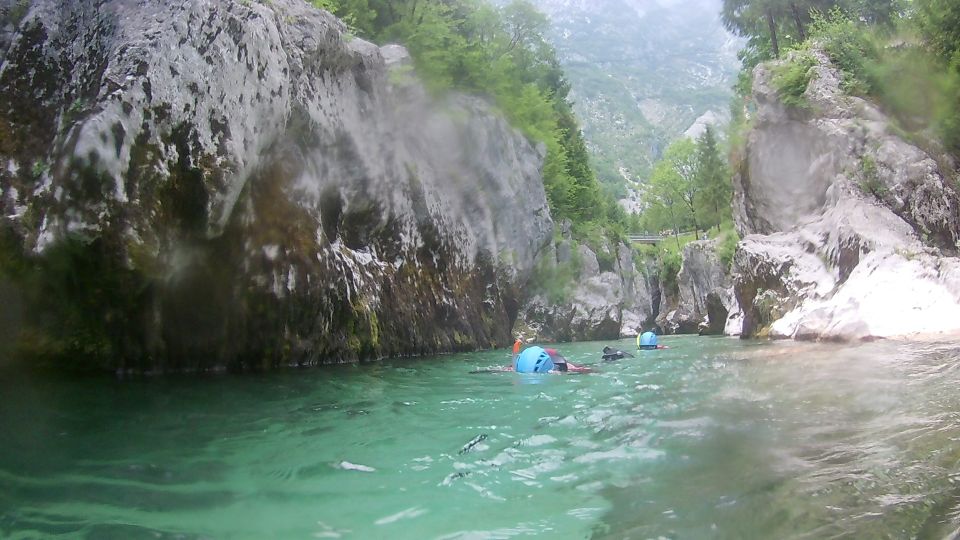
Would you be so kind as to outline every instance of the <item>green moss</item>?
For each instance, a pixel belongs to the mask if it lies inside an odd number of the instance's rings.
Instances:
[[[86,100],[82,99],[74,100],[64,113],[64,124],[69,125],[73,123],[80,118],[88,107]]]
[[[369,311],[368,315],[370,342],[374,349],[379,349],[380,345],[380,331],[378,317],[376,311]]]
[[[29,257],[20,252],[15,238],[7,232],[2,246],[4,271],[9,274],[23,291],[28,315],[23,332],[17,345],[19,354],[34,363],[68,369],[108,369],[124,366],[126,361],[143,358],[144,352],[141,341],[146,308],[149,304],[150,284],[138,271],[125,267],[119,249],[103,240],[90,241],[75,237],[68,238],[48,248],[41,257]]]
[[[34,179],[39,179],[50,170],[50,165],[48,161],[41,159],[34,162],[31,169],[31,173]]]
[[[679,250],[665,249],[661,253],[660,260],[660,282],[663,289],[675,294],[679,291],[678,279],[678,275],[682,265],[682,256]]]
[[[582,266],[582,259],[575,243],[571,247],[571,259],[566,264],[553,264],[547,261],[541,261],[535,269],[530,281],[530,285],[536,293],[544,295],[551,303],[560,304],[568,301],[575,281],[578,277]]]
[[[775,292],[771,290],[758,291],[753,302],[753,312],[756,318],[754,322],[757,329],[753,334],[757,337],[768,337],[773,323],[783,317],[786,311],[784,304],[784,300]]]

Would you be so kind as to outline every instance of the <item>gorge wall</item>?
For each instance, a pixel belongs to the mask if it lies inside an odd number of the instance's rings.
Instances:
[[[665,284],[661,289],[660,307],[656,323],[663,334],[690,334],[719,335],[725,333],[728,317],[737,312],[728,265],[720,260],[718,240],[697,240],[683,246],[681,267],[674,284]]]
[[[415,79],[401,47],[379,47],[349,36],[342,22],[297,0],[250,2],[227,0],[34,0],[23,14],[5,0],[0,38],[0,201],[3,211],[3,268],[19,286],[25,307],[21,345],[38,361],[68,358],[78,366],[149,371],[251,368],[463,350],[506,345],[537,255],[553,235],[540,173],[544,154],[478,99],[454,95],[434,103]]]
[[[742,238],[734,258],[734,288],[743,316],[743,335],[806,339],[866,339],[960,331],[960,259],[956,258],[960,233],[960,202],[955,165],[931,143],[920,147],[905,141],[893,122],[871,103],[841,91],[842,76],[821,52],[814,52],[816,62],[800,108],[785,106],[774,87],[774,65],[760,65],[755,71],[753,93],[758,108],[747,138],[746,153],[734,182],[736,223]]]
[[[637,336],[656,315],[656,306],[653,300],[657,286],[655,279],[648,277],[649,272],[635,261],[633,250],[625,244],[607,244],[600,249],[602,256],[588,246],[575,243],[569,231],[569,223],[564,223],[558,240],[548,245],[537,261],[537,282],[539,287],[521,309],[514,332],[517,336],[529,340],[556,342],[608,340]]]

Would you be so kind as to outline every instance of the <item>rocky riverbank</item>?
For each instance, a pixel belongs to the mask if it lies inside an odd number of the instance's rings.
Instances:
[[[743,335],[804,339],[872,339],[960,330],[960,261],[957,257],[960,217],[956,164],[936,150],[935,142],[922,147],[906,141],[891,119],[870,102],[841,91],[842,75],[818,51],[811,79],[803,95],[806,107],[785,107],[774,86],[772,65],[761,65],[754,71],[754,98],[758,107],[748,136],[744,158],[735,179],[735,221],[743,239],[737,248],[733,268],[735,294],[743,315]]]
[[[735,300],[728,265],[720,260],[718,240],[701,240],[688,243],[682,250],[682,264],[676,280],[676,288],[662,287],[660,308],[656,323],[664,334],[690,334],[719,335],[725,332],[728,316],[736,312]]]

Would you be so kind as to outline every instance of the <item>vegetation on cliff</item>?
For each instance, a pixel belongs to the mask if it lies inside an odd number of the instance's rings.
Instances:
[[[549,21],[528,0],[515,0],[499,9],[485,2],[470,0],[311,0],[315,6],[329,10],[346,22],[358,35],[378,43],[399,42],[408,48],[415,61],[418,74],[436,91],[455,89],[490,96],[513,124],[533,139],[546,144],[547,154],[543,172],[544,182],[553,217],[557,221],[571,219],[575,238],[584,241],[604,236],[616,238],[624,233],[627,225],[626,214],[613,198],[602,190],[594,175],[578,121],[567,98],[570,88],[553,49],[544,37]]]
[[[663,242],[656,248],[640,250],[647,257],[656,257],[661,282],[666,290],[675,289],[677,275],[682,263],[682,246],[701,237],[713,228],[715,235],[723,237],[724,245],[735,244],[737,237],[733,231],[730,207],[732,192],[729,169],[721,148],[722,144],[713,128],[708,127],[696,141],[686,138],[674,141],[666,150],[664,156],[655,166],[643,200],[646,210],[634,220],[633,227],[638,230],[671,232],[673,238]],[[682,230],[690,234],[681,234]]]
[[[702,231],[715,227],[719,230],[723,222],[730,220],[729,205],[731,194],[728,169],[713,128],[708,127],[696,141],[686,138],[675,141],[667,149],[663,158],[655,166],[645,197],[647,208],[641,219],[640,228],[659,231],[669,229],[676,235],[681,231],[693,231],[695,238]]]
[[[960,20],[960,4],[947,0],[918,0],[914,2],[844,0],[836,1],[812,0],[783,3],[777,0],[724,0],[723,17],[729,29],[749,38],[748,45],[741,54],[743,66],[735,115],[741,113],[749,95],[749,81],[752,68],[761,61],[785,56],[784,51],[794,50],[786,63],[778,67],[774,82],[786,104],[803,107],[802,94],[811,75],[812,62],[808,51],[813,47],[824,51],[843,74],[845,92],[874,100],[896,120],[905,137],[930,147],[930,135],[941,141],[948,152],[960,153]]]

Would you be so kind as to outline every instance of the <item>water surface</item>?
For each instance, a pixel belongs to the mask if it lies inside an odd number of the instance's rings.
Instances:
[[[507,350],[408,361],[245,376],[172,377],[122,381],[110,379],[60,379],[3,373],[0,388],[0,538],[516,538],[942,538],[955,536],[960,520],[960,344],[875,343],[855,346],[746,342],[724,338],[666,337],[671,350],[637,352],[636,359],[600,363],[601,342],[561,345],[571,362],[596,366],[593,375],[535,375],[472,372],[509,363]]]

